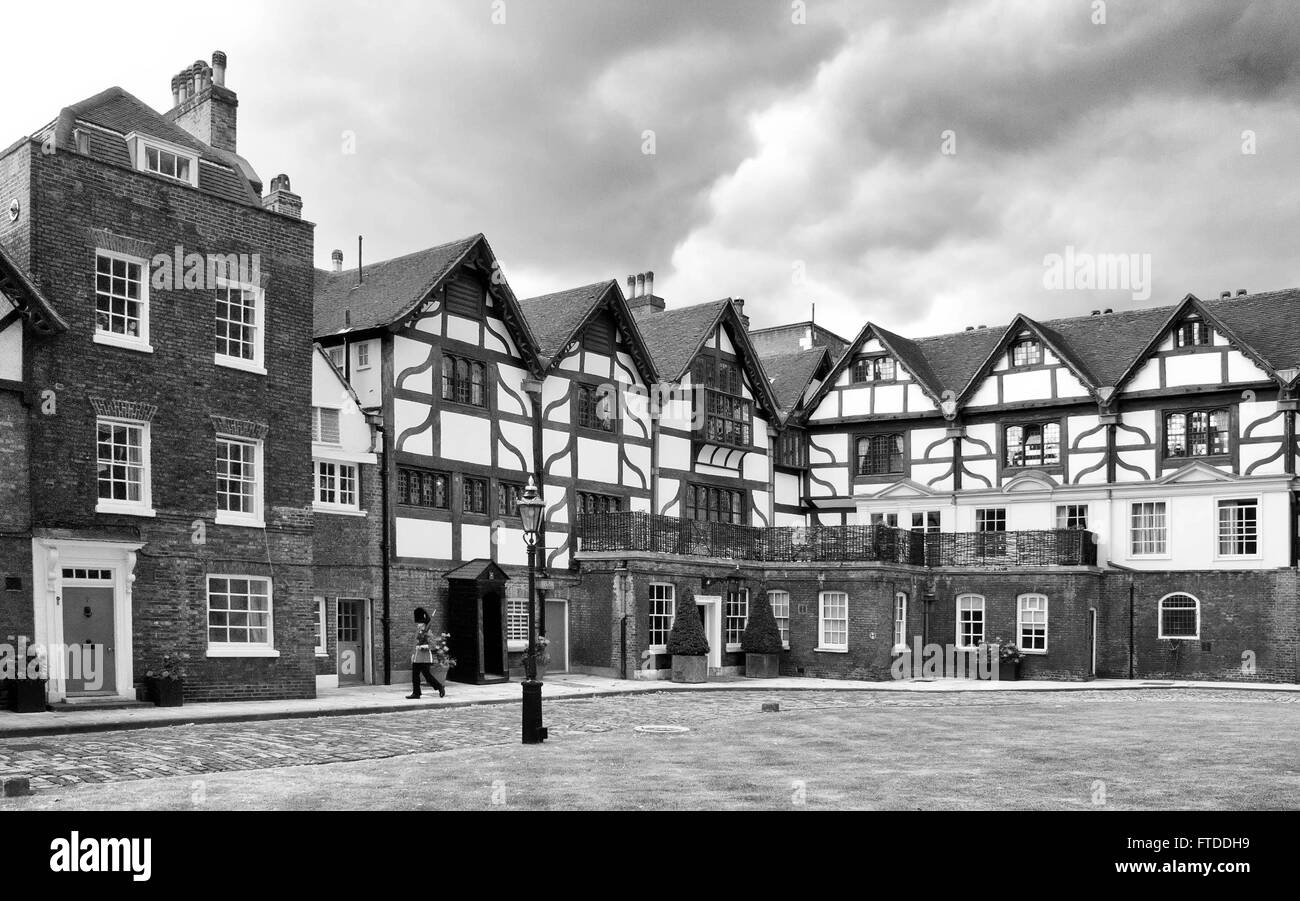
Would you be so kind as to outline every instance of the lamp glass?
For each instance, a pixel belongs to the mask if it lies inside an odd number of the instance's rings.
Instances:
[[[524,533],[528,536],[535,536],[539,529],[544,508],[544,504],[537,491],[534,481],[530,479],[523,496],[517,505]]]

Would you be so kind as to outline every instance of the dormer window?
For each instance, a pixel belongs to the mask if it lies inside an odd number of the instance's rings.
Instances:
[[[854,362],[853,383],[859,383],[893,381],[896,377],[896,367],[894,359],[888,356],[863,357]]]
[[[1042,364],[1043,359],[1042,346],[1040,342],[1033,338],[1022,338],[1013,343],[1010,348],[1010,365],[1014,367],[1022,367]]]
[[[197,154],[177,145],[132,134],[127,138],[132,158],[137,170],[158,175],[194,186],[199,182],[197,177],[199,161]]]
[[[1175,348],[1186,348],[1212,345],[1213,341],[1212,331],[1209,325],[1199,318],[1188,318],[1175,327],[1173,334]]]

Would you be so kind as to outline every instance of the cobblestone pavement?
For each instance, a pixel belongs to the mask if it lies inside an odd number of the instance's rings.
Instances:
[[[34,738],[0,739],[0,775],[26,775],[35,789],[172,776],[365,760],[464,748],[507,744],[519,741],[520,711],[516,703],[440,709],[433,706],[412,712],[241,723],[219,723]],[[960,693],[932,695],[861,692],[762,692],[656,693],[546,702],[544,714],[553,741],[581,740],[582,735],[650,725],[702,726],[718,719],[756,714],[764,701],[778,700],[783,711],[855,708],[948,708],[1035,707],[1046,709],[1092,704],[1300,704],[1300,694],[1180,689],[1179,690],[1087,691],[1064,693]]]

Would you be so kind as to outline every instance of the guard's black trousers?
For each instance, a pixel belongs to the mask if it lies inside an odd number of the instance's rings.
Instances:
[[[432,687],[438,690],[441,694],[444,690],[444,686],[433,676],[430,663],[414,663],[412,667],[412,694],[419,696],[421,693],[421,674],[425,678]]]

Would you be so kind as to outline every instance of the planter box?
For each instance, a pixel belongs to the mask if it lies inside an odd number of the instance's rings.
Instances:
[[[703,656],[692,656],[672,655],[672,681],[678,683],[703,683],[707,681],[707,658]]]
[[[6,680],[9,702],[8,706],[11,711],[22,713],[37,713],[46,711],[46,695],[47,679],[25,679]]]
[[[780,654],[758,654],[746,652],[745,657],[745,676],[752,678],[778,678],[779,672]]]
[[[1018,681],[1019,664],[1000,663],[998,671],[998,681],[1013,682]]]
[[[178,707],[183,706],[183,680],[161,679],[152,678],[147,680],[150,700],[160,707]]]

